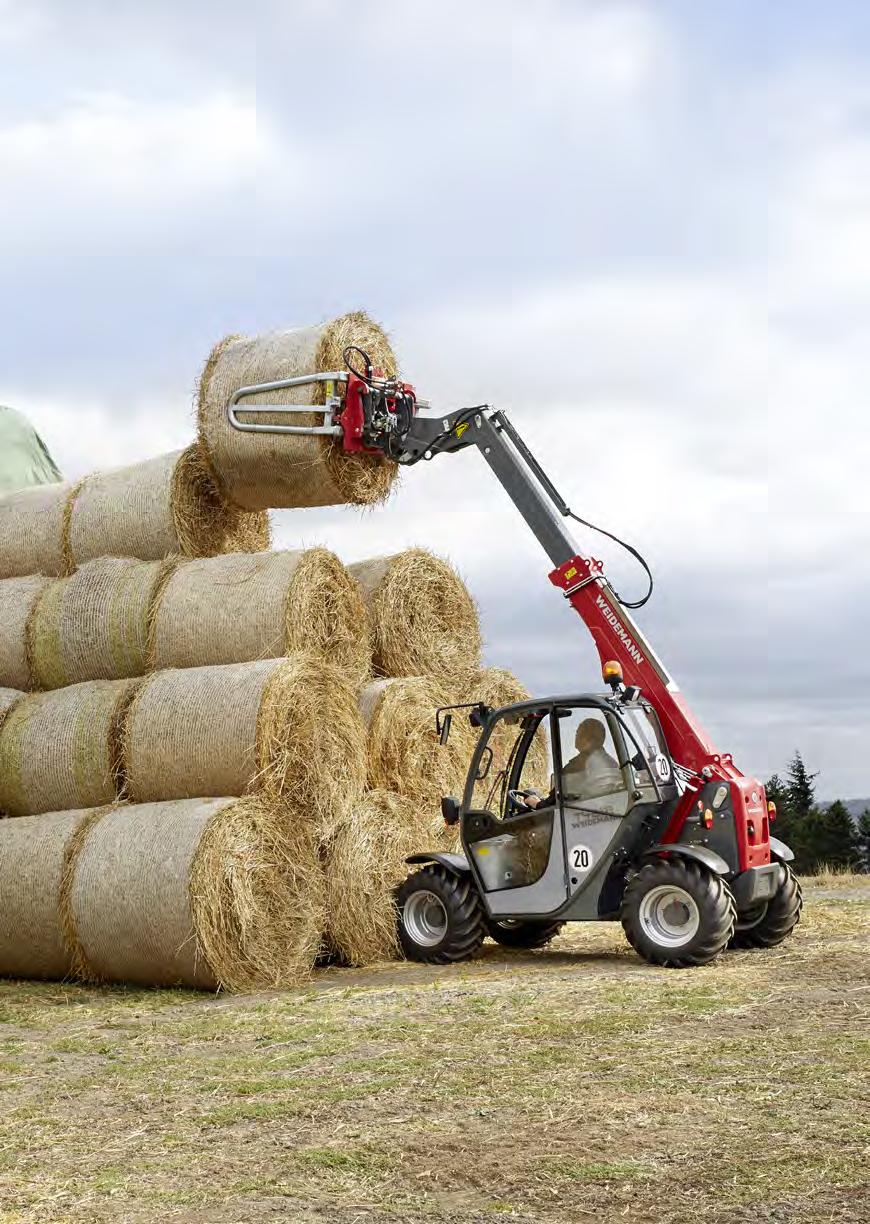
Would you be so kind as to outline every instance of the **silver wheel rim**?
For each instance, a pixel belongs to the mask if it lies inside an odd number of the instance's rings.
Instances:
[[[685,889],[672,885],[660,885],[651,889],[642,899],[639,909],[639,923],[646,936],[658,945],[671,948],[682,947],[693,939],[700,927],[700,912],[696,901]]]
[[[403,922],[406,932],[418,946],[433,947],[442,942],[448,931],[448,915],[443,902],[437,894],[428,890],[417,890],[406,899],[403,910]]]

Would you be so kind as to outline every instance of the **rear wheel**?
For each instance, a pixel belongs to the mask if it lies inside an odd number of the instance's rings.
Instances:
[[[564,924],[560,922],[540,922],[516,920],[497,920],[486,918],[486,929],[490,937],[503,946],[524,949],[535,949],[545,946],[558,934]]]
[[[448,963],[461,961],[473,956],[482,943],[485,935],[484,917],[478,896],[469,878],[457,876],[437,863],[412,874],[399,888],[396,897],[398,912],[398,931],[400,944],[405,955],[410,959],[431,963]]]
[[[780,881],[776,892],[770,900],[739,915],[731,946],[738,948],[767,948],[775,946],[784,941],[792,932],[800,919],[802,907],[802,894],[799,882],[787,864],[780,863]]]
[[[732,936],[736,921],[736,911],[733,897],[724,880],[694,862],[672,859],[654,861],[641,868],[626,887],[621,908],[621,920],[627,938],[638,954],[651,963],[676,968],[700,965],[710,962],[724,950]]]

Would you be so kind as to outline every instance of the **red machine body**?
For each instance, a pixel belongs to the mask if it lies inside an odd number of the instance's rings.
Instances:
[[[379,455],[383,453],[382,447],[369,445],[366,440],[366,432],[371,426],[371,412],[368,400],[371,396],[371,385],[354,373],[349,372],[343,408],[335,420],[342,426],[342,445],[345,452]],[[403,396],[416,405],[416,394],[412,385],[404,383],[396,383],[390,387],[392,394],[388,393],[379,399],[379,410],[394,418],[396,413],[398,396]],[[383,379],[382,371],[374,369],[372,379]],[[387,421],[380,432],[389,433],[390,425]]]
[[[764,787],[758,780],[745,777],[735,765],[730,754],[719,754],[703,727],[698,723],[674,681],[621,609],[605,579],[602,562],[578,555],[550,573],[551,582],[562,590],[591,633],[603,665],[611,659],[620,662],[626,685],[637,685],[658,714],[676,769],[686,787],[662,842],[677,842],[688,817],[694,813],[698,789],[708,781],[719,780],[730,787],[741,870],[770,863],[768,812]]]

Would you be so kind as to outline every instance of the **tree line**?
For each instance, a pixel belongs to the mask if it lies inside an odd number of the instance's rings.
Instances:
[[[870,873],[870,807],[865,809],[856,823],[845,804],[839,800],[827,805],[819,805],[815,792],[815,780],[818,775],[808,770],[799,751],[795,752],[784,779],[775,773],[766,784],[767,799],[776,805],[776,815],[770,833],[790,846],[795,854],[795,868],[799,873],[814,874],[826,866]]]

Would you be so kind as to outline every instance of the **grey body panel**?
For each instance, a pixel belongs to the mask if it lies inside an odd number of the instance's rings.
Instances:
[[[565,865],[562,823],[556,811],[553,826],[547,867],[539,880],[530,885],[490,892],[481,892],[485,907],[493,917],[520,915],[546,916],[555,912],[565,904]]]

